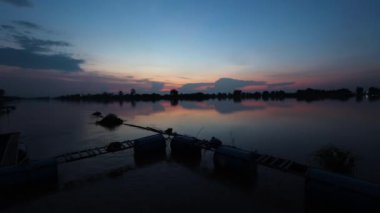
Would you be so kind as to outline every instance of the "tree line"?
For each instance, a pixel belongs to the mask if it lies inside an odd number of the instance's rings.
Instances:
[[[138,94],[135,89],[131,89],[129,93],[124,93],[122,90],[117,93],[112,93],[106,92],[98,94],[73,94],[56,97],[60,100],[77,101],[100,101],[104,102],[117,101],[151,101],[168,100],[175,104],[179,101],[186,100],[194,101],[213,100],[232,100],[236,102],[247,99],[252,99],[268,101],[270,100],[274,101],[288,99],[295,99],[299,101],[307,101],[307,102],[327,99],[344,101],[356,97],[357,101],[367,99],[371,101],[380,99],[380,89],[375,87],[371,87],[366,90],[362,87],[357,87],[356,91],[354,92],[348,89],[327,90],[313,89],[309,88],[302,90],[298,90],[295,92],[286,92],[282,90],[270,91],[243,92],[242,90],[235,90],[230,93],[204,93],[200,92],[194,93],[179,93],[177,90],[173,89],[167,94],[160,94],[156,93],[146,94]]]

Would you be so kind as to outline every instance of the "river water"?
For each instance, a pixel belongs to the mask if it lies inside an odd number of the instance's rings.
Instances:
[[[179,133],[198,137],[204,139],[209,139],[213,136],[222,140],[224,144],[229,144],[245,149],[272,155],[314,165],[313,154],[319,149],[327,145],[333,145],[343,149],[350,150],[356,157],[355,175],[376,182],[380,182],[380,157],[377,152],[380,148],[380,102],[365,102],[358,103],[353,100],[348,102],[332,101],[324,101],[308,103],[290,100],[273,102],[249,100],[238,103],[227,101],[182,102],[175,106],[165,101],[156,102],[118,103],[100,103],[45,101],[22,101],[13,103],[18,109],[7,115],[0,116],[0,132],[18,131],[22,133],[21,140],[27,145],[30,159],[41,159],[80,149],[107,144],[112,141],[120,141],[153,134],[125,126],[121,126],[113,130],[109,130],[95,124],[96,120],[91,114],[95,111],[99,111],[104,114],[113,113],[130,123],[163,129],[172,128]]]
[[[193,136],[203,139],[209,139],[213,136],[218,138],[227,144],[241,148],[288,159],[318,167],[313,157],[316,151],[328,145],[333,145],[342,149],[351,151],[355,156],[355,163],[354,176],[380,184],[380,157],[378,153],[380,149],[380,102],[358,102],[351,100],[345,102],[335,101],[299,102],[295,100],[271,101],[244,100],[240,102],[214,100],[199,102],[184,101],[174,105],[167,101],[149,102],[124,103],[64,102],[53,100],[49,101],[21,101],[13,102],[17,109],[9,114],[0,116],[0,132],[18,131],[22,133],[21,140],[27,145],[29,156],[32,160],[37,160],[56,156],[64,153],[107,144],[113,141],[121,141],[129,139],[133,139],[152,134],[153,133],[125,126],[121,126],[111,130],[107,129],[95,124],[97,119],[90,114],[98,110],[104,114],[113,113],[129,123],[162,129],[173,128],[176,132]],[[61,172],[62,179],[68,182],[89,174],[98,173],[103,169],[112,167],[111,163],[104,163],[109,158],[114,158],[115,162],[126,162],[125,157],[106,156],[97,161],[64,168]],[[159,166],[158,172],[166,170]],[[146,172],[153,175],[156,170]]]

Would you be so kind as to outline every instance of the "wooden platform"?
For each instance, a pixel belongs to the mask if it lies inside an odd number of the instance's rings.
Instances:
[[[13,165],[17,165],[18,159],[18,155],[19,137],[20,133],[16,132],[12,133],[0,134],[0,167],[11,166]]]
[[[127,141],[119,142],[115,142],[120,144],[120,146],[115,150],[111,151],[108,149],[109,145],[82,150],[61,155],[56,157],[58,163],[66,163],[70,162],[84,159],[94,157],[96,156],[123,150],[129,149],[134,147],[134,141],[132,140],[125,140]]]

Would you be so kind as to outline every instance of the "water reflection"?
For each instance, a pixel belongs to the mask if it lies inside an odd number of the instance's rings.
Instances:
[[[135,129],[125,126],[121,126],[112,131],[94,124],[98,119],[90,114],[97,111],[102,112],[104,116],[109,113],[114,113],[127,122],[162,129],[173,128],[177,132],[202,138],[209,139],[213,136],[220,138],[224,144],[230,144],[246,150],[255,151],[309,164],[313,162],[313,153],[326,144],[330,144],[350,150],[355,150],[355,155],[359,157],[356,163],[356,175],[380,183],[380,157],[373,150],[380,150],[378,131],[380,127],[378,120],[380,116],[379,103],[358,102],[351,100],[346,102],[330,101],[307,103],[294,100],[278,101],[269,101],[243,100],[239,102],[210,100],[201,102],[192,102],[182,101],[174,106],[168,101],[124,103],[95,103],[50,101],[46,102],[38,101],[21,101],[12,103],[17,109],[8,115],[0,117],[0,132],[21,131],[21,138],[28,147],[29,156],[33,159],[41,159],[96,146],[103,146],[112,141],[121,141],[138,138],[152,133]]]
[[[246,101],[238,103],[229,101],[222,102],[220,101],[196,102],[181,102],[180,104],[184,109],[197,110],[214,110],[219,113],[222,114],[235,113],[233,112],[246,111],[263,110],[267,107],[261,102],[255,101],[249,100],[251,101]]]
[[[159,163],[163,161],[166,161],[166,151],[164,150],[159,152],[147,154],[142,154],[134,153],[134,158],[136,166],[141,167],[148,166],[154,164]]]

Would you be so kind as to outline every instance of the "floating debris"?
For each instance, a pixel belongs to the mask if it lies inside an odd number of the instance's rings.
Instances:
[[[120,142],[112,142],[107,146],[106,151],[110,152],[114,152],[122,150],[123,144]]]
[[[123,120],[119,118],[114,114],[109,114],[99,121],[96,122],[96,124],[98,124],[102,126],[107,128],[112,129],[122,124],[123,124]]]
[[[323,169],[329,170],[334,172],[346,174],[350,174],[353,173],[353,169],[355,166],[355,157],[351,151],[341,149],[331,145],[324,147],[319,150],[315,153],[314,158],[320,165]]]
[[[98,117],[102,117],[103,116],[101,112],[97,111],[93,113],[92,114],[92,115]]]

